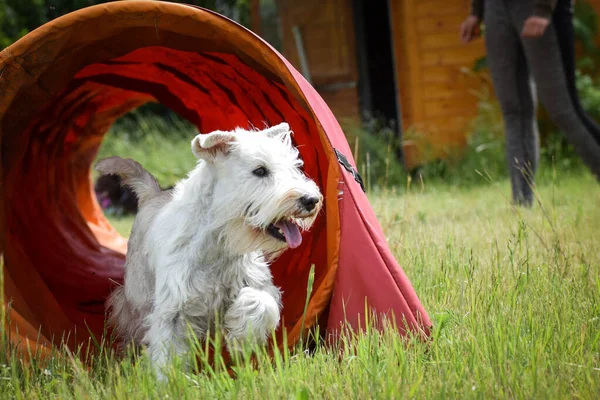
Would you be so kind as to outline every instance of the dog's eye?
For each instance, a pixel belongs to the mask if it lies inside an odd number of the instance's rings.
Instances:
[[[261,166],[252,171],[255,176],[261,177],[265,177],[268,173],[267,169],[263,166]]]

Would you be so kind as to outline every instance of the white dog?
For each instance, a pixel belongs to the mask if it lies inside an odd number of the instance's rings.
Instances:
[[[279,289],[273,285],[267,257],[280,255],[287,248],[297,248],[302,242],[301,232],[310,228],[322,205],[322,196],[317,185],[299,170],[303,163],[291,142],[289,125],[283,123],[262,131],[247,131],[239,128],[232,132],[218,131],[196,136],[191,143],[194,155],[200,160],[194,170],[171,191],[162,191],[154,177],[135,161],[114,157],[100,161],[95,168],[103,174],[115,174],[136,192],[140,206],[129,241],[123,286],[116,289],[109,299],[110,319],[122,341],[147,345],[155,366],[160,368],[175,355],[183,355],[187,350],[187,329],[189,325],[201,339],[209,331],[214,332],[217,315],[222,326],[229,349],[249,340],[263,344],[279,323],[281,306]]]

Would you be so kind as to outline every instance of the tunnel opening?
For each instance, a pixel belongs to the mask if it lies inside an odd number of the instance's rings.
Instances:
[[[194,125],[160,103],[151,101],[127,113],[116,120],[105,135],[96,157],[94,164],[101,159],[114,156],[136,160],[155,177],[163,190],[170,190],[196,166],[197,160],[191,153],[190,138],[199,133]],[[120,178],[115,175],[102,176],[92,168],[92,177],[97,200],[105,215],[121,235],[129,236],[133,219],[139,209],[137,196],[131,188],[121,185]]]

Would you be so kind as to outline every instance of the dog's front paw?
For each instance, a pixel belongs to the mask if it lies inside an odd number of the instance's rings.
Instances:
[[[277,300],[270,294],[266,291],[245,287],[240,292],[235,300],[227,312],[224,319],[224,326],[227,331],[227,336],[229,347],[237,347],[236,350],[240,350],[244,343],[250,342],[253,343],[264,344],[271,333],[277,328],[280,318],[280,306]]]

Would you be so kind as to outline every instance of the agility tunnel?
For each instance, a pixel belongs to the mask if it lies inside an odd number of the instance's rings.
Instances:
[[[354,329],[364,325],[365,309],[395,320],[400,332],[428,337],[431,323],[407,277],[393,257],[365,193],[349,147],[340,126],[320,96],[276,50],[247,29],[218,14],[192,6],[156,1],[125,1],[92,6],[58,18],[33,31],[0,53],[1,249],[3,256],[4,296],[10,340],[19,347],[38,345],[46,350],[64,341],[71,349],[101,337],[105,327],[105,301],[111,290],[122,282],[126,242],[107,222],[96,200],[91,179],[91,169],[104,135],[116,119],[146,102],[159,102],[196,125],[200,132],[289,122],[305,165],[305,172],[317,182],[325,196],[324,210],[298,249],[288,250],[272,266],[275,283],[283,289],[283,312],[279,335],[285,331],[290,347],[299,340],[303,321],[307,328],[316,323],[333,339],[344,322]],[[313,264],[315,272],[313,290],[303,319],[309,272]]]

